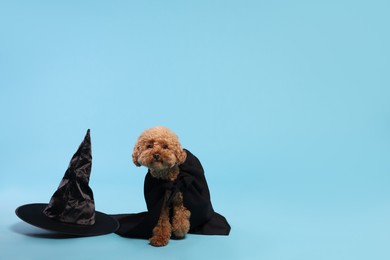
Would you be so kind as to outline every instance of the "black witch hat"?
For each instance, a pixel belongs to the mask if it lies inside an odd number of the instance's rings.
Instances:
[[[89,185],[92,162],[91,144],[90,137],[90,130],[88,129],[85,138],[72,158],[63,178],[48,204],[40,203],[23,205],[16,209],[17,216],[28,223],[38,227],[70,235],[85,236],[101,235],[114,232],[118,229],[119,225],[117,221],[111,217],[101,212],[95,211],[95,204],[92,190]]]

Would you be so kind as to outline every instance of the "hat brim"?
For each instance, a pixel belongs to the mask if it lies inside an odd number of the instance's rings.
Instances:
[[[103,235],[115,232],[119,228],[119,224],[117,220],[101,212],[95,211],[95,225],[83,225],[67,223],[52,219],[46,216],[43,212],[48,204],[42,203],[36,203],[34,204],[28,204],[18,207],[15,212],[18,217],[24,221],[28,223],[37,227],[52,231],[58,232],[64,234],[78,236],[92,236]]]

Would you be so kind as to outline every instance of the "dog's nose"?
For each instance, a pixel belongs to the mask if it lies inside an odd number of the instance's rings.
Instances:
[[[157,160],[161,157],[160,156],[158,153],[154,153],[156,154],[153,154],[153,158]]]

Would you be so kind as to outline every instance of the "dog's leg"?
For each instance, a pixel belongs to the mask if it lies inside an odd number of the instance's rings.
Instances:
[[[167,199],[169,196],[170,192],[167,191],[165,195],[165,196],[160,216],[157,224],[154,228],[153,231],[153,235],[149,240],[150,244],[154,246],[163,246],[167,245],[171,236],[171,226],[169,218],[169,207],[167,207],[166,203]]]
[[[189,210],[187,210],[185,206],[183,204],[183,197],[181,192],[178,192],[175,196],[174,200],[173,201],[173,212],[172,227],[172,231],[176,238],[184,238],[185,236],[188,232],[190,228],[190,223],[189,219],[191,214]]]

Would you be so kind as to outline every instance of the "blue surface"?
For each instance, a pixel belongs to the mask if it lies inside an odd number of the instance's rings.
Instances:
[[[390,259],[390,164],[390,33],[389,1],[162,1],[0,1],[0,214],[0,259],[177,259],[289,259],[330,260]],[[90,183],[95,195],[97,210],[109,213],[139,212],[145,209],[142,191],[145,168],[135,168],[131,161],[132,148],[138,135],[146,128],[156,125],[167,125],[179,135],[183,145],[199,157],[205,169],[215,209],[227,217],[233,228],[229,237],[190,235],[183,241],[173,241],[165,248],[152,248],[145,240],[126,239],[113,235],[76,239],[58,238],[20,221],[13,212],[21,204],[49,201],[87,129],[91,128],[93,152],[93,169]]]

